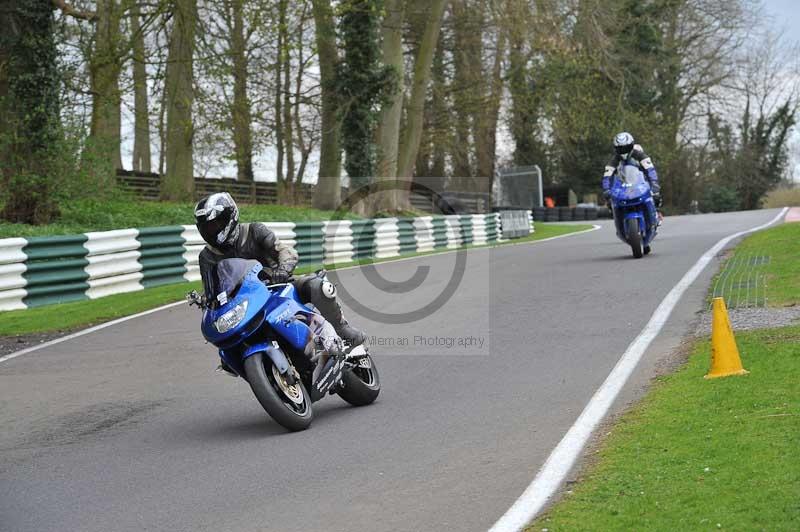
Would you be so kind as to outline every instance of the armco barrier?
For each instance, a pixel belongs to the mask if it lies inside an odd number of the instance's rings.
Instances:
[[[0,239],[0,311],[4,311],[79,300],[100,298],[108,295],[141,290],[148,287],[200,279],[197,257],[205,245],[194,225],[136,228],[62,236]],[[408,218],[383,218],[371,220],[342,220],[323,222],[266,222],[267,226],[283,241],[298,250],[301,265],[325,264],[342,264],[369,257],[383,258],[442,249],[453,249],[470,244],[481,245],[503,239],[499,214],[487,214]]]

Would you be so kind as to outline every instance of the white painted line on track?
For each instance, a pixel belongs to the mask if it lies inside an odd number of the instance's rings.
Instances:
[[[628,347],[604,382],[595,393],[581,414],[549,456],[531,483],[505,514],[491,527],[490,532],[515,532],[524,528],[542,509],[550,498],[557,490],[579,457],[593,431],[604,417],[652,341],[659,333],[684,293],[709,263],[730,241],[743,235],[763,229],[781,220],[789,208],[784,208],[773,220],[760,226],[733,234],[722,239],[706,252],[701,257],[664,298],[645,327]]]
[[[76,338],[140,317],[180,305],[187,304],[184,300],[157,307],[137,314],[124,317],[82,330],[72,334],[68,335],[0,357],[0,364],[26,354]],[[465,248],[442,252],[434,252],[412,257],[407,257],[376,262],[374,264],[394,263],[425,258],[436,255],[442,255],[464,251],[469,251],[485,249],[491,249],[495,247],[514,245],[534,244],[586,233],[600,229],[600,225],[595,225],[590,229],[551,237],[544,239],[513,244],[498,244],[482,245],[470,248]],[[354,265],[334,269],[338,271],[359,268],[364,265]]]

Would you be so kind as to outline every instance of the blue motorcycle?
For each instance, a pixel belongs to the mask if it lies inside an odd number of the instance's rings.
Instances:
[[[657,233],[658,215],[649,184],[638,167],[631,165],[621,165],[616,173],[610,189],[610,196],[617,237],[630,246],[634,257],[638,259],[651,252],[651,244]]]
[[[229,372],[247,381],[262,407],[276,421],[288,430],[297,431],[307,429],[313,418],[312,404],[333,392],[352,405],[361,406],[374,402],[380,391],[379,374],[367,349],[364,345],[352,347],[343,342],[330,324],[312,307],[301,302],[292,284],[271,284],[258,260],[224,259],[215,267],[215,284],[208,293],[216,295],[213,300],[194,291],[186,295],[189,303],[203,309],[201,328],[204,338],[219,348],[219,355]],[[325,277],[325,272],[321,270],[316,274]]]

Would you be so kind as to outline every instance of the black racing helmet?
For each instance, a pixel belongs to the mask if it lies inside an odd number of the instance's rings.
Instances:
[[[238,236],[238,229],[239,211],[235,202],[229,193],[224,192],[213,194],[199,201],[195,208],[194,214],[197,228],[206,243],[215,247],[226,246],[232,243]]]

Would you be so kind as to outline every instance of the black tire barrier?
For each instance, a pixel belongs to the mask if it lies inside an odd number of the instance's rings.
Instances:
[[[597,211],[598,218],[611,218],[612,216],[611,211],[609,208],[605,207],[599,207]]]
[[[558,207],[558,217],[559,221],[573,221],[574,217],[572,208],[568,207]]]
[[[546,209],[545,217],[545,221],[550,222],[554,222],[559,221],[559,217],[558,212],[556,208],[548,208],[550,209]]]

